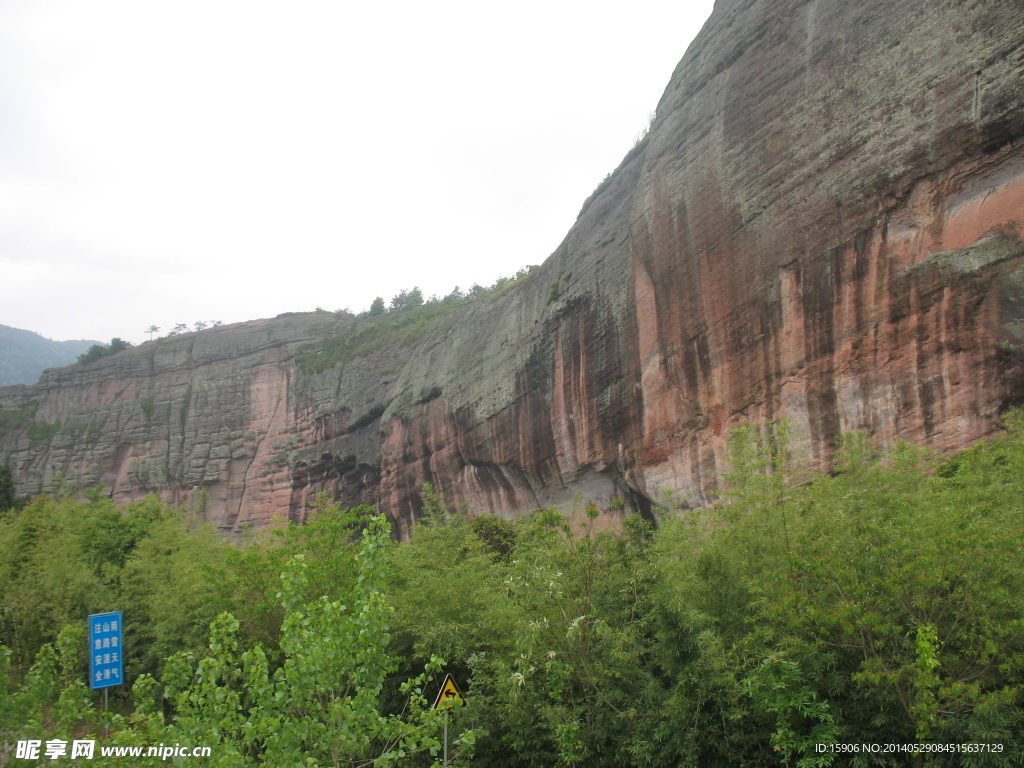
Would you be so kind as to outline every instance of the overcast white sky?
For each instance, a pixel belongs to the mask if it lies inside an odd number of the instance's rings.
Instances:
[[[711,11],[713,0],[586,0],[527,0],[506,4],[445,0],[413,2],[206,0],[0,0],[0,324],[33,330],[53,339],[145,340],[145,328],[219,319],[227,323],[317,308],[363,310],[373,299],[419,285],[427,295],[494,280],[547,258],[571,226],[584,199],[622,157],[645,126],[675,66]]]

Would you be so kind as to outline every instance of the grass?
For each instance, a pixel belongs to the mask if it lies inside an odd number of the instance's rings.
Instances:
[[[609,173],[588,197],[584,202],[577,217],[577,221],[583,216],[592,204],[603,191],[609,187],[614,178],[616,173],[621,169],[642,151],[648,145],[649,134],[645,131],[643,135],[639,138],[631,149],[624,157],[615,171]]]
[[[296,358],[297,365],[304,371],[318,373],[357,358],[366,356],[380,349],[399,345],[411,346],[422,337],[428,328],[466,301],[448,303],[434,302],[397,312],[390,312],[365,321],[349,334],[329,337],[322,341],[302,346]]]
[[[60,430],[61,423],[59,420],[53,423],[41,422],[32,422],[28,427],[27,434],[31,442],[42,442],[52,439]]]
[[[411,347],[420,341],[431,327],[459,307],[475,302],[495,299],[505,294],[532,274],[539,267],[531,266],[520,270],[514,277],[501,277],[489,288],[474,287],[473,296],[449,301],[429,301],[421,305],[374,316],[362,315],[353,331],[346,334],[334,336],[301,347],[295,362],[301,370],[311,373],[321,373],[333,367],[370,354],[379,350],[399,346]]]
[[[92,444],[98,441],[102,435],[102,429],[92,426],[83,423],[68,427],[64,430],[73,437],[77,441],[81,440],[87,445]]]
[[[0,439],[1,439],[19,427],[26,421],[31,420],[34,416],[38,407],[38,403],[33,402],[22,408],[8,411],[0,411]]]
[[[555,281],[551,285],[547,301],[547,305],[549,305],[558,299],[560,295],[560,281],[564,273],[564,269],[559,271]]]

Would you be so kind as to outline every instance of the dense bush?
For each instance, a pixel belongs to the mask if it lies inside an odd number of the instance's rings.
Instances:
[[[515,522],[450,510],[431,488],[409,542],[392,545],[371,509],[341,510],[319,496],[305,526],[285,526],[232,547],[153,499],[120,508],[94,494],[91,501],[41,497],[0,522],[0,573],[6,689],[0,689],[5,738],[29,728],[61,738],[110,725],[117,744],[185,740],[218,745],[213,764],[431,765],[439,747],[441,717],[428,707],[441,681],[441,657],[466,694],[464,706],[451,713],[458,765],[545,766],[1018,765],[1024,749],[1024,566],[1020,550],[1024,468],[1024,423],[1011,415],[1004,434],[944,461],[907,445],[879,457],[862,436],[844,436],[834,475],[811,480],[790,470],[784,429],[764,436],[747,427],[734,436],[727,498],[711,510],[663,515],[659,531],[634,518],[617,530],[598,530],[593,506],[569,516],[552,507]],[[81,629],[86,613],[124,610],[135,699],[117,698],[114,715],[103,716],[82,684]],[[999,744],[1001,752],[836,755],[818,744]]]
[[[89,363],[131,348],[133,347],[132,343],[116,337],[111,340],[109,345],[96,344],[91,346],[86,352],[78,356],[77,363]]]

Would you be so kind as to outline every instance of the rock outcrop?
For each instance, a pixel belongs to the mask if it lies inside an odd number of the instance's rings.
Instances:
[[[60,480],[80,485],[103,483],[116,498],[158,491],[179,502],[204,498],[206,514],[227,531],[285,516],[301,520],[310,494],[323,489],[346,504],[373,503],[390,514],[401,536],[420,506],[421,485],[431,481],[453,502],[504,514],[575,500],[647,510],[665,494],[694,507],[714,495],[730,430],[742,421],[789,420],[798,449],[813,466],[826,467],[841,431],[866,430],[883,446],[900,437],[951,452],[991,432],[1004,408],[1024,400],[1024,10],[1020,2],[721,0],[675,71],[648,134],[595,195],[560,246],[533,275],[502,295],[468,303],[415,331],[366,332],[371,320],[312,313],[223,327],[149,343],[99,362],[50,372],[36,386],[0,388],[0,457],[10,461],[22,493],[51,489]]]

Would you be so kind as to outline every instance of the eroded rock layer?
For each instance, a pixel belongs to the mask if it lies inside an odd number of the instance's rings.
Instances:
[[[347,504],[372,503],[389,513],[402,536],[421,505],[422,483],[431,482],[452,502],[507,515],[552,503],[622,503],[643,513],[667,494],[690,506],[705,504],[715,491],[730,430],[742,421],[789,420],[797,452],[812,466],[826,467],[840,432],[864,429],[883,446],[900,437],[951,452],[992,431],[1002,410],[1024,397],[1024,6],[1016,2],[722,0],[671,78],[650,131],[585,209],[565,240],[535,274],[503,295],[462,305],[416,334],[377,337],[324,366],[315,357],[374,321],[320,314],[293,315],[160,340],[91,364],[47,372],[36,386],[0,388],[0,458],[10,461],[22,493],[102,483],[118,499],[154,491],[197,506],[226,531],[270,522],[276,515],[301,521],[311,494],[323,490]]]

